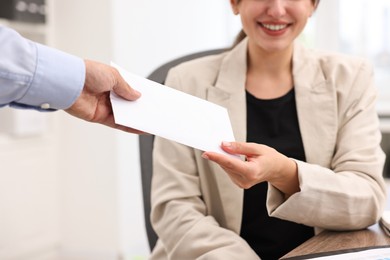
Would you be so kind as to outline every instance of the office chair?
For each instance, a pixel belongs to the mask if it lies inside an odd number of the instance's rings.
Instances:
[[[153,170],[152,163],[152,155],[154,136],[152,135],[139,135],[139,147],[140,155],[142,187],[144,208],[144,214],[146,230],[150,249],[153,250],[158,238],[151,225],[150,219],[151,205],[151,183]],[[173,67],[183,62],[191,60],[197,58],[209,55],[218,54],[226,50],[227,49],[215,49],[213,50],[203,51],[184,56],[171,61],[159,67],[150,74],[148,79],[164,85],[168,71]]]

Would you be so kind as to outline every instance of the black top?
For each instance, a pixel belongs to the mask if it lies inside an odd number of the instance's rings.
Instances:
[[[256,185],[251,188],[244,191],[243,217],[242,220],[241,235],[263,260],[272,259],[270,260],[278,259],[314,235],[314,229],[297,223],[283,220],[277,218],[269,217],[266,207],[267,181]],[[268,145],[286,156],[300,160],[305,162],[305,155],[299,127],[295,101],[295,94],[293,89],[290,92],[279,98],[268,100],[258,99],[249,93],[246,94],[247,102],[247,141]]]

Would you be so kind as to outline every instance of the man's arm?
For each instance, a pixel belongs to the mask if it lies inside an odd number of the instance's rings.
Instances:
[[[0,105],[9,105],[12,107],[42,109],[65,109],[72,105],[83,89],[85,78],[85,66],[82,59],[60,51],[31,41],[24,38],[12,29],[0,26],[0,40],[1,44],[0,49]]]
[[[12,107],[37,109],[43,111],[62,109],[72,115],[90,122],[99,123],[133,133],[141,133],[133,129],[117,125],[114,122],[109,94],[111,90],[120,96],[128,100],[134,100],[140,97],[140,93],[131,88],[120,75],[116,69],[98,62],[88,61],[53,48],[25,39],[12,29],[0,25],[0,106],[8,105]]]

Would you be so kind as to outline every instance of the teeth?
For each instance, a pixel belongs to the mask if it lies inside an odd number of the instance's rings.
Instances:
[[[281,30],[287,27],[287,25],[286,24],[282,25],[265,24],[262,24],[264,27],[270,30],[275,31]]]

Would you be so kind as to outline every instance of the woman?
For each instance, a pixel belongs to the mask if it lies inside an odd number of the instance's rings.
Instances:
[[[180,65],[169,72],[167,85],[227,107],[237,142],[222,144],[222,148],[229,153],[241,155],[244,160],[220,154],[199,151],[161,138],[156,138],[154,149],[154,173],[152,185],[152,223],[159,237],[159,241],[152,253],[152,259],[264,259],[278,259],[322,229],[343,230],[361,229],[373,224],[378,220],[383,210],[386,194],[382,175],[384,155],[380,147],[381,136],[375,108],[376,92],[373,83],[371,68],[361,59],[305,49],[294,41],[302,31],[319,3],[314,0],[230,0],[233,12],[241,17],[245,37],[231,50],[225,53],[196,60]]]

